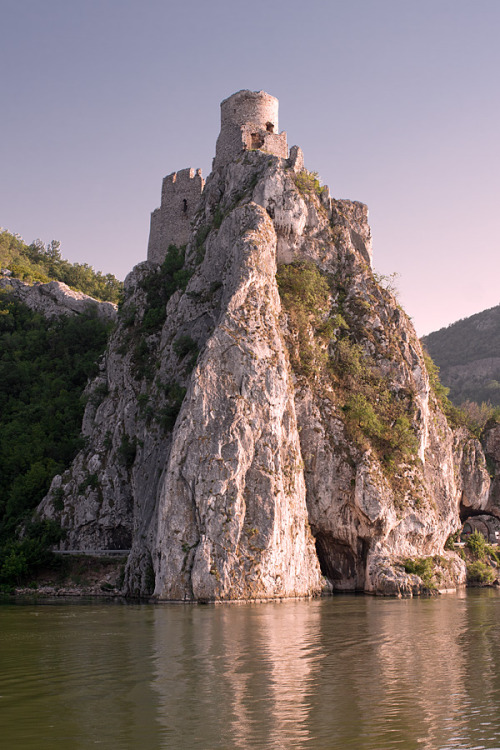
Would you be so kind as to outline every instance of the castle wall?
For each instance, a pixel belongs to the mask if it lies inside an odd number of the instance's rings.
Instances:
[[[191,230],[191,222],[195,214],[204,185],[201,171],[189,168],[171,174],[164,178],[162,185],[161,207],[152,212],[147,257],[149,261],[157,263],[163,262],[169,245],[174,244],[180,247],[188,242]]]
[[[221,129],[216,146],[216,154],[213,165],[214,170],[223,166],[247,149],[260,149],[284,158],[288,158],[288,150],[286,132],[279,134],[278,117],[279,101],[263,91],[255,92],[244,90],[234,94],[221,103]]]
[[[288,158],[288,153],[287,136],[286,132],[278,133],[273,133],[262,130],[257,130],[253,124],[248,124],[243,127],[242,132],[242,141],[245,149],[259,149],[283,158]]]

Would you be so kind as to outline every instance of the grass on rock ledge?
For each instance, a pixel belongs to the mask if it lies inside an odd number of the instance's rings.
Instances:
[[[390,476],[400,463],[415,461],[418,444],[412,426],[415,413],[413,394],[409,391],[392,389],[389,381],[379,373],[375,358],[366,354],[362,346],[364,331],[358,317],[344,304],[345,290],[337,285],[334,278],[324,273],[313,263],[304,261],[279,266],[277,276],[278,287],[283,305],[288,317],[288,344],[291,363],[296,376],[306,379],[315,391],[330,397],[333,391],[336,404],[351,437],[361,449],[372,448]],[[364,310],[362,300],[355,307]]]

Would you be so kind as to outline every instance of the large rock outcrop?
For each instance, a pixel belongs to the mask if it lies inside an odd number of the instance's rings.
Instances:
[[[331,589],[410,595],[422,591],[423,583],[400,565],[404,558],[441,554],[444,588],[464,582],[464,565],[453,553],[442,554],[446,538],[460,526],[460,513],[481,512],[488,504],[490,480],[481,446],[463,430],[452,431],[431,389],[420,345],[410,321],[391,294],[377,283],[370,267],[371,241],[365,205],[334,199],[303,166],[301,149],[293,148],[289,159],[260,150],[244,151],[214,170],[206,181],[187,248],[170,247],[162,266],[142,263],[126,279],[125,300],[98,377],[89,387],[83,430],[88,442],[67,473],[56,478],[39,511],[58,520],[67,531],[67,549],[130,549],[124,592],[170,600],[258,599],[316,594],[326,585]]]
[[[83,293],[72,289],[62,282],[56,281],[45,283],[29,284],[13,277],[5,276],[0,279],[0,289],[6,292],[35,312],[42,314],[46,318],[55,318],[66,315],[88,314],[92,310],[103,320],[114,321],[116,318],[117,306],[110,302],[103,302],[95,299]]]
[[[486,460],[489,465],[489,469],[493,478],[487,502],[481,507],[491,516],[500,519],[500,424],[494,421],[490,421],[486,425],[483,431],[482,438],[482,442]]]

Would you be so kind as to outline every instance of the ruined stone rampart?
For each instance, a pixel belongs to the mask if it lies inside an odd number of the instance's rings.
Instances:
[[[255,92],[243,90],[232,95],[221,103],[221,129],[217,142],[213,168],[217,169],[226,165],[244,151],[258,149],[283,158],[288,158],[287,132],[279,133],[278,122],[279,100],[263,91]],[[204,185],[200,170],[188,168],[171,174],[164,178],[162,188],[161,206],[152,212],[147,257],[149,262],[160,263],[164,260],[169,244],[181,246],[189,241],[191,225]]]
[[[160,263],[164,260],[169,245],[174,244],[180,247],[188,242],[191,230],[191,222],[196,210],[204,185],[204,181],[199,169],[195,172],[191,167],[171,174],[164,178],[162,186],[161,206],[151,214],[150,236],[148,246],[148,261]]]

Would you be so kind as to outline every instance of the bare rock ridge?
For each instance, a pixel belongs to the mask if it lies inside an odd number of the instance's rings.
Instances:
[[[33,311],[38,312],[48,318],[58,317],[64,315],[74,315],[87,313],[91,310],[95,310],[96,314],[103,319],[112,321],[116,319],[117,306],[110,302],[101,302],[81,292],[75,291],[62,282],[54,281],[42,284],[38,283],[31,285],[13,277],[0,278],[0,289],[12,294],[16,299],[24,304]]]
[[[371,236],[364,204],[334,198],[304,166],[302,151],[294,145],[289,153],[285,133],[278,133],[278,101],[264,92],[240,91],[224,101],[213,169],[204,185],[200,171],[184,170],[165,178],[161,207],[153,213],[147,261],[134,268],[125,281],[125,298],[98,377],[88,388],[89,398],[83,424],[86,445],[65,475],[56,477],[38,511],[66,528],[65,549],[130,549],[123,588],[126,594],[187,601],[264,599],[315,595],[322,590],[356,590],[408,596],[425,590],[420,577],[404,572],[402,558],[438,555],[443,588],[462,584],[466,566],[456,554],[442,551],[447,538],[469,514],[498,514],[482,447],[464,430],[451,430],[430,387],[420,345],[410,321],[389,292],[377,285],[371,269]]]

